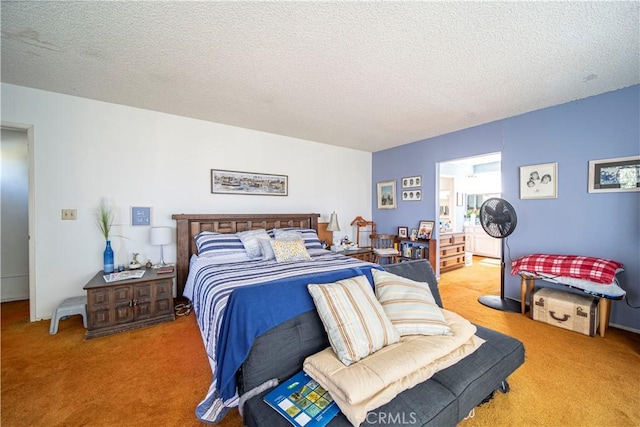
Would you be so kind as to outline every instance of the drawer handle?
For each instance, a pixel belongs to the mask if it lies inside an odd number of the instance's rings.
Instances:
[[[562,319],[556,316],[554,311],[549,311],[550,316],[554,319],[561,322],[567,321],[570,317],[569,315],[565,314]]]

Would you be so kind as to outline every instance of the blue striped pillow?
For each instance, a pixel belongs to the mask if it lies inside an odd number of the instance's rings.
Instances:
[[[327,332],[331,346],[339,359],[347,366],[400,339],[399,334],[386,316],[382,307],[376,299],[371,286],[365,275],[341,280],[335,283],[321,284],[309,284],[308,289],[313,299],[320,317]]]
[[[375,287],[375,293],[387,316],[400,335],[447,335],[452,332],[445,319],[441,309],[436,303],[427,283],[418,282],[384,271],[372,269]]]
[[[239,237],[235,234],[225,234],[213,232],[202,232],[195,236],[194,238],[199,256],[212,256],[210,257],[237,254],[246,254],[245,248]]]
[[[305,245],[306,249],[322,249],[322,245],[317,234],[316,230],[312,229],[295,227],[290,227],[288,228],[274,229],[274,234],[275,238],[279,238],[279,234],[289,231],[295,231],[301,235]]]

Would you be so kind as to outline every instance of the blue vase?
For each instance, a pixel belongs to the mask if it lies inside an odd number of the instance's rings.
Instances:
[[[104,251],[104,272],[105,274],[109,274],[114,272],[114,253],[111,247],[110,241],[108,239],[106,242],[106,247]]]

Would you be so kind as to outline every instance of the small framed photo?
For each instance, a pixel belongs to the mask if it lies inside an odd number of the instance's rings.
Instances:
[[[402,178],[402,188],[405,189],[405,188],[420,187],[421,185],[421,176],[411,176],[413,177],[408,177]]]
[[[588,184],[588,193],[617,192],[623,192],[640,191],[640,156],[623,157],[589,161]]]
[[[426,221],[424,220],[419,222],[418,233],[417,238],[423,240],[427,240],[431,239],[432,234],[435,222],[436,221]]]
[[[398,227],[398,237],[402,239],[404,239],[408,238],[408,227]]]
[[[417,189],[418,190],[403,190],[402,193],[402,200],[405,201],[417,201],[421,200],[421,194],[422,196],[421,190]]]
[[[394,179],[389,181],[379,182],[377,184],[377,203],[378,209],[397,209],[396,194],[396,183]]]
[[[416,240],[418,237],[418,230],[417,228],[416,228],[411,229],[410,237],[409,235],[410,240]]]
[[[520,167],[520,199],[534,199],[557,198],[557,163],[540,164]]]
[[[151,207],[131,207],[131,226],[151,226]]]

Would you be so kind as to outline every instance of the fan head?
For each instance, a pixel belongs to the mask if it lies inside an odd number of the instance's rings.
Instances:
[[[482,226],[486,233],[495,238],[503,238],[509,236],[514,230],[517,223],[517,216],[515,210],[511,204],[504,199],[496,198],[490,198],[484,202],[481,206],[479,214],[479,219]]]

